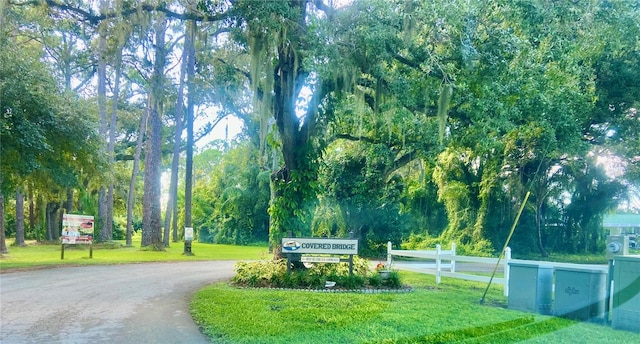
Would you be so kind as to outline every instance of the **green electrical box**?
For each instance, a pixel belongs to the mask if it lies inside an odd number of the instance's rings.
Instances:
[[[605,317],[608,275],[607,271],[603,269],[602,270],[582,268],[556,267],[555,274],[554,315],[582,321],[586,321],[605,322]]]
[[[547,315],[551,315],[553,280],[553,267],[549,266],[542,266],[536,263],[509,263],[510,274],[509,275],[509,285],[508,308],[518,310],[538,313]]]
[[[640,332],[640,255],[632,256],[616,256],[614,262],[613,286],[612,319],[612,327],[616,329],[628,330],[629,331]]]

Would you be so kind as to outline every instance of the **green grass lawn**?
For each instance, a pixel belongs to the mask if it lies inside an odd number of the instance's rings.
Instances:
[[[475,343],[640,343],[640,334],[615,330],[603,325],[578,322],[506,309],[506,299],[502,294],[502,287],[496,286],[491,288],[483,305],[478,304],[487,284],[444,278],[442,284],[435,284],[435,276],[401,272],[403,283],[413,286],[414,292],[377,294],[325,293],[302,291],[248,289],[235,288],[226,283],[211,285],[198,292],[191,302],[192,316],[205,333],[216,342],[229,343]],[[0,257],[0,270],[4,272],[19,268],[30,268],[65,265],[117,264],[143,262],[209,260],[250,260],[271,258],[266,247],[247,247],[193,243],[193,256],[183,256],[183,243],[174,243],[164,252],[141,250],[137,239],[132,247],[123,247],[123,242],[107,245],[95,245],[92,259],[86,246],[68,247],[65,251],[65,260],[60,260],[60,246],[31,243],[26,247],[9,246],[9,253]]]
[[[640,334],[615,330],[603,325],[576,322],[569,320],[506,309],[506,299],[502,294],[502,287],[491,288],[483,306],[479,302],[486,284],[443,278],[443,283],[436,285],[434,276],[401,272],[404,282],[414,287],[414,291],[409,293],[360,294],[346,293],[324,293],[304,291],[241,289],[221,283],[210,286],[198,292],[191,303],[192,315],[204,332],[216,342],[233,343],[468,343],[640,343]]]
[[[0,271],[6,271],[18,268],[34,268],[52,266],[75,265],[120,264],[129,263],[167,261],[223,260],[243,260],[264,259],[270,257],[267,247],[207,244],[195,242],[191,245],[193,256],[183,255],[184,247],[183,243],[170,243],[170,247],[163,252],[159,251],[140,250],[140,237],[134,237],[133,247],[124,247],[125,241],[116,241],[108,245],[102,245],[98,244],[93,246],[93,258],[89,258],[89,247],[85,245],[66,245],[63,261],[61,257],[61,245],[41,244],[30,241],[26,247],[11,246],[12,240],[7,242],[9,253],[4,255],[0,259]]]

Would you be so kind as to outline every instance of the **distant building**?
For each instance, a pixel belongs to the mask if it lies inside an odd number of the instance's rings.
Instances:
[[[603,228],[609,230],[611,235],[629,235],[629,246],[633,248],[639,248],[637,240],[640,233],[640,214],[612,214],[603,216]]]

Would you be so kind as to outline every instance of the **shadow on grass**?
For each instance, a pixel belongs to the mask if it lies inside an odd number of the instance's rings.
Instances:
[[[408,338],[404,338],[393,341],[387,340],[374,343],[427,343],[431,344],[436,343],[452,343],[465,341],[471,343],[513,343],[532,338],[556,331],[574,324],[571,320],[557,318],[553,318],[540,322],[536,322],[533,316],[530,316],[494,324],[466,328],[457,330],[441,332],[424,336],[417,336]]]

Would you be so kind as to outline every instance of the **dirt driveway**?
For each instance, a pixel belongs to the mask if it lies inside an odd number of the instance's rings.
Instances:
[[[0,274],[0,344],[43,343],[209,343],[196,326],[189,313],[189,303],[195,291],[212,282],[230,278],[233,274],[233,262],[218,261],[214,262],[190,262],[54,268],[50,269]]]

